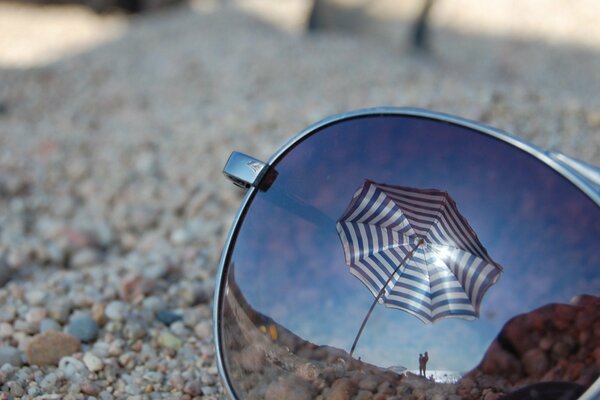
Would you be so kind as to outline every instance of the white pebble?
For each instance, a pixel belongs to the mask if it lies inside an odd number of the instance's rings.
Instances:
[[[127,304],[123,302],[119,301],[112,301],[105,307],[105,314],[109,319],[118,321],[122,321],[126,318],[128,310]]]
[[[86,352],[83,358],[83,361],[86,367],[92,372],[96,372],[102,370],[104,365],[101,359],[92,353],[90,352]]]

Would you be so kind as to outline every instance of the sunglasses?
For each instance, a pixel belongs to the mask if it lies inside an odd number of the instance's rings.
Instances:
[[[600,385],[600,169],[556,152],[545,152],[503,132],[466,119],[418,109],[377,108],[332,116],[310,127],[288,142],[266,163],[234,151],[223,170],[228,179],[248,190],[233,224],[222,255],[214,301],[214,323],[217,361],[224,384],[232,399],[345,399],[428,398],[501,399],[599,398]]]

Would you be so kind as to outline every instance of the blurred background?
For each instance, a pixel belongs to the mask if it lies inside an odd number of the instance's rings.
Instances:
[[[229,152],[236,149],[266,160],[281,144],[308,125],[333,113],[375,106],[412,106],[455,114],[505,129],[541,147],[556,149],[598,165],[600,158],[600,3],[594,0],[490,0],[483,2],[464,0],[76,0],[70,1],[18,0],[0,1],[0,365],[7,360],[13,367],[0,370],[0,386],[9,393],[33,396],[40,393],[85,394],[106,398],[152,393],[220,398],[223,394],[217,378],[211,328],[211,298],[220,251],[241,196],[220,174]],[[35,360],[39,334],[50,325],[83,341],[70,364],[57,361],[73,352],[63,339],[50,347],[62,350],[49,360]],[[78,331],[83,316],[91,316],[94,323]],[[88,352],[100,359],[99,364],[82,361]]]

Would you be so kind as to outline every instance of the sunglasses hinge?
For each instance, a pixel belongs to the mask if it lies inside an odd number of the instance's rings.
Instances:
[[[263,178],[267,173],[269,169],[267,164],[259,160],[240,152],[232,152],[222,172],[237,186],[247,189],[252,186],[258,186],[261,182]]]

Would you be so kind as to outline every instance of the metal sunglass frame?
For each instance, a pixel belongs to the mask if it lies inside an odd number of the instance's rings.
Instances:
[[[219,307],[224,290],[224,272],[232,250],[231,243],[239,228],[241,219],[249,208],[260,183],[271,165],[283,157],[298,144],[327,126],[351,119],[370,116],[397,116],[420,117],[455,124],[501,140],[533,156],[552,169],[559,173],[581,190],[600,207],[600,168],[554,151],[545,151],[511,134],[483,124],[456,116],[422,109],[385,107],[358,110],[331,116],[311,125],[284,144],[266,163],[237,152],[233,152],[223,171],[234,184],[248,189],[229,231],[222,253],[216,278],[217,282],[213,302],[213,331],[217,366],[222,381],[231,399],[237,399],[224,365],[220,337],[220,324]],[[591,400],[600,395],[600,377],[582,396],[579,400]]]

